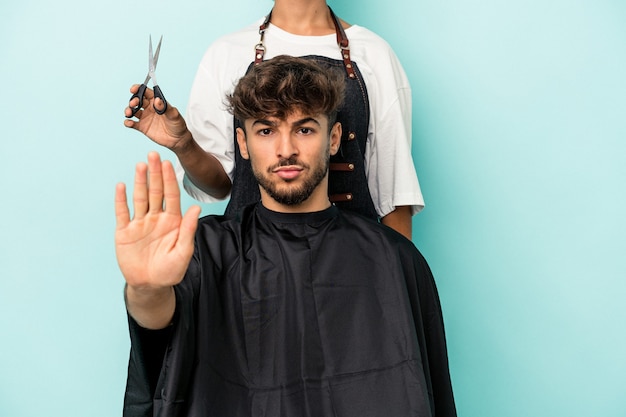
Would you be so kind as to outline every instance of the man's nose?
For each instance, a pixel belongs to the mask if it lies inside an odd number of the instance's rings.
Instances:
[[[284,158],[289,158],[294,155],[298,154],[296,143],[294,139],[291,134],[287,134],[280,135],[279,142],[277,148],[277,156]]]

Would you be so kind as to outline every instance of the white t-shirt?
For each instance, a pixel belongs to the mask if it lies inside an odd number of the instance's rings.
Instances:
[[[356,63],[363,77],[369,96],[370,118],[365,156],[365,167],[369,190],[377,213],[382,217],[394,210],[396,206],[412,205],[412,214],[417,213],[425,206],[411,155],[411,90],[406,74],[392,49],[382,38],[365,28],[354,25],[344,31],[348,37],[352,61]],[[221,37],[210,46],[202,58],[193,84],[185,119],[194,138],[202,148],[215,156],[221,163],[232,181],[235,162],[232,115],[226,110],[225,99],[254,59],[256,45],[260,38],[258,30],[263,19],[237,32]],[[320,36],[305,36],[293,35],[270,24],[264,35],[265,60],[280,55],[302,56],[317,55],[342,60],[335,34]],[[214,202],[218,200],[199,189],[188,179],[179,163],[177,167],[177,174],[187,192],[194,198],[203,202]]]

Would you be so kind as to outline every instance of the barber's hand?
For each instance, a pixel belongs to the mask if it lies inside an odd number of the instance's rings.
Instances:
[[[136,112],[134,116],[135,120],[130,118],[132,114],[132,107],[139,105],[139,98],[135,97],[129,102],[129,106],[125,108],[125,115],[127,118],[124,122],[124,126],[138,130],[156,143],[169,149],[175,152],[186,145],[192,140],[192,136],[187,127],[184,119],[176,107],[172,106],[168,101],[167,108],[164,114],[160,115],[155,111],[155,107],[160,110],[164,109],[164,104],[162,100],[154,97],[154,92],[151,88],[146,88],[141,109]],[[136,94],[139,89],[139,84],[135,84],[130,89],[131,94]]]
[[[148,156],[148,163],[138,163],[136,169],[133,197],[134,215],[131,220],[124,183],[116,186],[115,205],[116,222],[115,241],[117,260],[129,287],[149,292],[173,286],[182,281],[194,250],[194,236],[201,208],[193,205],[184,216],[181,215],[180,192],[172,164],[168,161],[161,161],[158,153],[152,151]]]

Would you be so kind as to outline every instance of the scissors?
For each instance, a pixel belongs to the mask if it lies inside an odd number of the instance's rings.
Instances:
[[[162,110],[157,109],[157,107],[153,105],[154,109],[157,114],[163,114],[167,109],[167,102],[158,84],[155,76],[155,72],[159,56],[162,39],[162,35],[157,46],[155,54],[153,56],[152,40],[150,34],[149,51],[149,70],[144,82],[140,86],[138,91],[130,97],[130,102],[135,98],[139,99],[138,105],[131,107],[132,114],[128,118],[132,117],[142,108],[144,96],[149,81],[151,78],[153,82],[154,98],[160,98],[163,102],[164,106]]]

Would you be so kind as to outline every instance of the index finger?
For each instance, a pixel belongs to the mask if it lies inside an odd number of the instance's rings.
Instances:
[[[180,196],[180,190],[173,166],[170,161],[163,161],[162,165],[163,181],[163,191],[165,203],[165,212],[179,216],[181,215]]]

